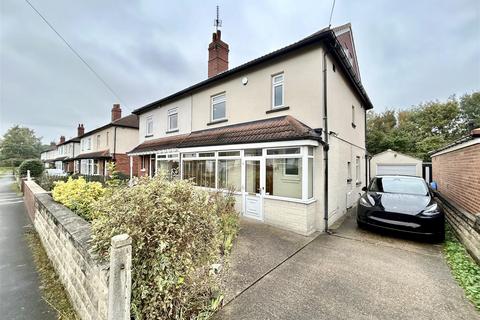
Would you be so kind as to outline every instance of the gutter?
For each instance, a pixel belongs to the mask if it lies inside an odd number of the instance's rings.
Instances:
[[[328,119],[328,109],[327,102],[328,104],[327,95],[327,61],[326,57],[328,52],[326,50],[323,54],[323,92],[324,90],[323,99],[323,114],[324,136],[324,143],[323,147],[324,155],[324,225],[325,223],[324,230],[328,234],[328,194],[328,171],[328,160],[329,142]]]

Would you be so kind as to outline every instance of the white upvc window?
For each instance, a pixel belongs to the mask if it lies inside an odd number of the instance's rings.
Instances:
[[[284,74],[282,73],[272,76],[272,108],[279,108],[284,106]]]
[[[226,93],[222,93],[211,97],[211,121],[217,121],[226,119]]]
[[[153,116],[151,115],[146,117],[146,136],[150,136],[153,135]]]
[[[97,150],[101,149],[100,148],[101,140],[101,136],[99,135],[97,135],[96,140]]]
[[[87,145],[86,146],[86,150],[91,150],[91,137],[89,137],[86,141]]]
[[[167,113],[167,122],[168,120],[167,127],[167,131],[173,131],[178,130],[178,108],[171,108],[173,109],[169,109]]]

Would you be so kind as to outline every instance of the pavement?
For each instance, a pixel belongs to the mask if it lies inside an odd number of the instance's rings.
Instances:
[[[230,267],[225,278],[226,286],[226,305],[216,314],[215,319],[449,319],[480,319],[480,315],[466,298],[452,276],[442,254],[442,245],[413,239],[404,238],[358,229],[352,212],[332,235],[322,234],[306,238],[292,233],[247,220],[241,221],[242,228],[230,258]]]
[[[25,240],[25,230],[32,227],[24,206],[23,199],[14,192],[11,186],[14,182],[13,175],[0,175],[0,318],[11,320],[28,320],[32,319],[39,320],[57,319],[56,314],[42,298],[39,287],[40,285],[31,252]]]

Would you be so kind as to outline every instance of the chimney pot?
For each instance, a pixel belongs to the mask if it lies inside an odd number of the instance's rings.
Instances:
[[[113,106],[111,110],[111,121],[113,122],[121,118],[122,111],[120,105],[121,104],[113,104]]]
[[[77,137],[82,136],[84,133],[84,129],[83,124],[79,124],[77,128]]]

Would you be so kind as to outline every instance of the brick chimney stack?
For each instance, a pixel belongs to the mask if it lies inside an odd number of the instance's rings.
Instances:
[[[79,124],[77,128],[77,137],[79,137],[83,135],[85,131],[84,126],[83,124]]]
[[[60,136],[60,141],[59,142],[60,144],[65,142],[65,136],[61,135],[63,136]]]
[[[221,40],[221,31],[216,29],[216,32],[212,34],[212,41],[209,45],[208,50],[209,54],[208,63],[208,76],[209,78],[228,70],[228,61],[229,47],[226,43]]]
[[[122,111],[120,105],[121,104],[114,104],[111,110],[111,121],[114,122],[116,120],[120,119],[122,116]]]

